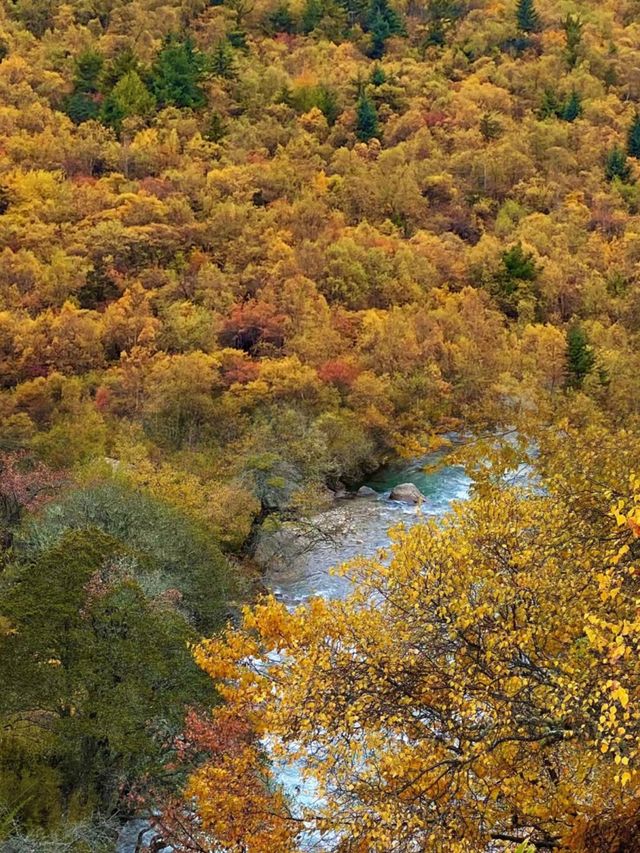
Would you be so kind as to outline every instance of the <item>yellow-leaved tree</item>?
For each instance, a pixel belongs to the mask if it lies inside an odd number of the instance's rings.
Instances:
[[[194,651],[199,664],[214,679],[226,703],[222,720],[232,712],[248,722],[256,737],[266,737],[274,754],[295,759],[318,792],[316,805],[300,812],[320,838],[316,849],[384,853],[391,851],[467,851],[528,849],[633,850],[634,846],[612,846],[614,837],[632,842],[640,829],[638,780],[640,731],[639,643],[640,477],[633,472],[639,436],[631,432],[612,433],[598,424],[577,430],[563,422],[537,435],[535,452],[521,451],[536,470],[525,484],[508,481],[484,464],[475,495],[444,519],[428,519],[409,530],[394,529],[389,553],[355,562],[343,569],[353,581],[353,593],[344,601],[313,600],[291,613],[271,596],[245,610],[242,625],[203,643]],[[188,792],[196,804],[204,831],[216,836],[216,849],[281,852],[298,848],[301,826],[279,799],[271,841],[252,843],[252,820],[245,819],[246,836],[242,837],[239,804],[227,801],[226,790],[238,791],[235,761],[215,756],[191,777]],[[268,792],[274,781],[256,751],[252,777]],[[243,752],[241,774],[248,773]]]

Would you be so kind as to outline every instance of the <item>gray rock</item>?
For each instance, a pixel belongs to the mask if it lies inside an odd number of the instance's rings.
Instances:
[[[390,499],[396,501],[407,503],[418,504],[425,500],[424,496],[414,484],[410,483],[404,483],[398,485],[393,488],[390,494]]]
[[[269,470],[261,473],[260,489],[262,502],[272,510],[281,510],[287,507],[296,491],[303,484],[303,477],[296,467],[286,462],[277,461]]]
[[[373,489],[367,486],[362,485],[355,494],[359,497],[372,497],[377,496],[378,493]]]

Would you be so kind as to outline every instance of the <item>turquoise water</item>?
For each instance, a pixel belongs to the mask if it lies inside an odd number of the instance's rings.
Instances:
[[[363,483],[385,496],[392,488],[402,483],[413,483],[428,498],[442,506],[450,504],[451,499],[466,495],[469,482],[459,466],[446,465],[446,450],[414,460],[407,464],[388,465],[371,476]],[[463,484],[466,488],[461,496]]]

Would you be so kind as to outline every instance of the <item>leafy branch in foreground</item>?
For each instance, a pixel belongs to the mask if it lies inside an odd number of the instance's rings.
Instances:
[[[225,715],[240,714],[258,735],[268,738],[275,756],[298,760],[304,776],[318,787],[316,809],[303,815],[325,838],[323,850],[387,851],[392,850],[479,851],[498,841],[541,849],[575,846],[588,829],[611,821],[611,809],[633,811],[637,796],[640,729],[638,653],[640,630],[637,608],[640,519],[640,477],[631,474],[634,438],[591,427],[581,436],[562,423],[539,445],[537,465],[545,489],[485,483],[471,502],[459,505],[443,522],[428,520],[410,530],[395,529],[390,559],[361,559],[342,569],[354,581],[354,591],[345,602],[314,600],[292,612],[270,597],[245,610],[243,625],[197,647],[196,660],[215,681],[226,702]],[[231,837],[220,832],[222,790],[238,781],[234,764],[216,761],[193,774],[189,789],[203,826],[222,842],[220,849],[232,850]],[[300,828],[281,811],[276,819],[282,833],[272,851],[293,849]],[[243,838],[251,851],[265,849]],[[265,778],[258,762],[254,778]]]

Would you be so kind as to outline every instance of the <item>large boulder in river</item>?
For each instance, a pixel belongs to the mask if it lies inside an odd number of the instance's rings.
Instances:
[[[363,485],[358,490],[355,494],[359,497],[377,497],[378,493],[370,487]]]
[[[390,499],[396,501],[407,503],[418,504],[425,500],[424,496],[416,486],[412,483],[404,483],[398,485],[393,488],[390,494]]]

